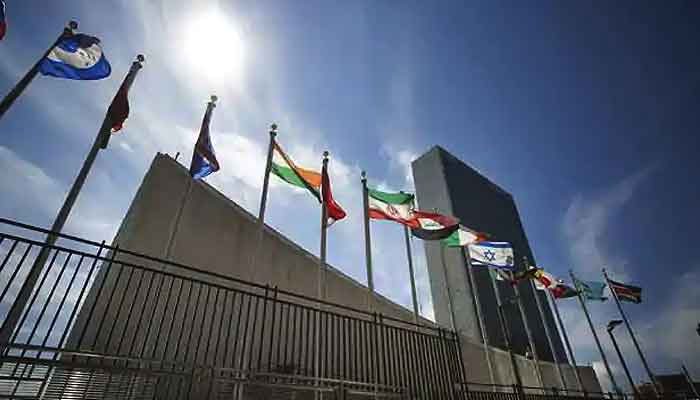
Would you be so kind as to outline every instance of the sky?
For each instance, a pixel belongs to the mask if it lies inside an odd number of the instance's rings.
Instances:
[[[257,214],[270,123],[279,124],[278,141],[299,165],[320,168],[322,151],[331,151],[330,169],[335,196],[350,216],[330,228],[328,262],[360,282],[365,282],[360,173],[366,169],[371,186],[387,190],[413,190],[410,162],[433,146],[439,144],[514,195],[530,244],[540,265],[564,279],[572,268],[581,279],[600,280],[602,266],[616,279],[643,287],[644,303],[623,305],[655,373],[677,373],[682,362],[700,380],[700,336],[694,331],[700,320],[700,262],[694,254],[700,187],[697,183],[700,116],[700,57],[697,50],[699,3],[687,1],[551,2],[294,1],[68,0],[58,2],[7,0],[8,34],[0,44],[0,96],[8,92],[72,18],[80,23],[80,31],[99,37],[114,71],[109,80],[78,82],[38,76],[0,122],[1,216],[45,227],[50,226],[93,140],[111,98],[138,52],[147,58],[131,92],[131,116],[125,128],[99,156],[64,231],[95,240],[112,239],[155,153],[180,154],[179,161],[188,166],[207,100],[212,93],[220,98],[212,123],[212,138],[222,169],[205,180],[252,213]],[[310,195],[272,179],[266,222],[314,254],[318,253],[318,205]],[[408,308],[411,302],[405,254],[401,227],[380,221],[371,225],[376,290]],[[608,385],[591,333],[575,300],[564,300],[559,304],[579,364],[593,365],[604,385]],[[622,369],[603,326],[619,316],[613,302],[590,304],[592,316],[619,383],[626,387]],[[412,241],[422,315],[432,318],[433,311],[422,243]],[[628,335],[620,326],[616,334],[636,381],[648,380]]]

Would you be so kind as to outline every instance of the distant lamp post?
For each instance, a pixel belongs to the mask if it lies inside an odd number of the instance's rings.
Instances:
[[[613,320],[609,322],[607,327],[607,331],[610,337],[627,377],[631,388],[637,398],[639,398],[639,394],[626,364],[622,354],[617,343],[613,334],[613,329],[624,322],[621,320]]]

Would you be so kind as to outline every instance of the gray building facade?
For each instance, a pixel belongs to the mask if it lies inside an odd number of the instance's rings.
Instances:
[[[513,246],[518,270],[522,268],[525,255],[533,266],[537,264],[528,243],[513,196],[437,145],[415,160],[412,165],[418,203],[421,209],[434,210],[458,217],[463,225],[481,232],[488,233],[493,240],[510,242]],[[425,241],[425,247],[436,321],[444,326],[451,326],[453,318],[455,327],[462,335],[481,341],[480,327],[466,268],[466,260],[460,248],[441,248],[439,243]],[[527,320],[532,333],[537,354],[541,360],[554,361],[534,296],[539,295],[544,309],[544,323],[548,323],[558,360],[563,363],[567,359],[546,294],[532,289],[529,282],[521,282],[519,288],[523,301]],[[489,343],[493,346],[505,348],[504,338],[500,326],[495,295],[487,268],[474,268],[476,287],[475,293],[479,296]],[[514,298],[514,290],[508,283],[498,282],[509,327],[513,350],[519,354],[525,354],[528,347],[528,340],[522,319],[516,304],[506,301]]]

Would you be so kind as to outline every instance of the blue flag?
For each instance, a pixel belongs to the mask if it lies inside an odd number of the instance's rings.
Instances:
[[[602,301],[608,300],[604,295],[604,291],[606,284],[602,282],[590,281],[582,281],[574,278],[574,284],[577,290],[582,293],[583,297],[587,300]]]
[[[195,146],[190,168],[190,175],[195,179],[201,179],[220,169],[211,141],[209,128],[211,117],[215,104],[211,101],[208,105],[201,127],[199,137]]]
[[[71,36],[63,38],[39,64],[39,71],[44,75],[77,80],[96,80],[108,77],[111,73],[111,67],[104,55],[98,38],[82,34],[76,34]]]

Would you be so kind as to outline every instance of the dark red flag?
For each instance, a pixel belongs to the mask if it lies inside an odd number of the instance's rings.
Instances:
[[[330,181],[327,169],[327,165],[325,162],[322,171],[322,196],[327,212],[328,219],[327,226],[331,225],[336,221],[340,220],[346,217],[346,212],[342,208],[333,198]]]

